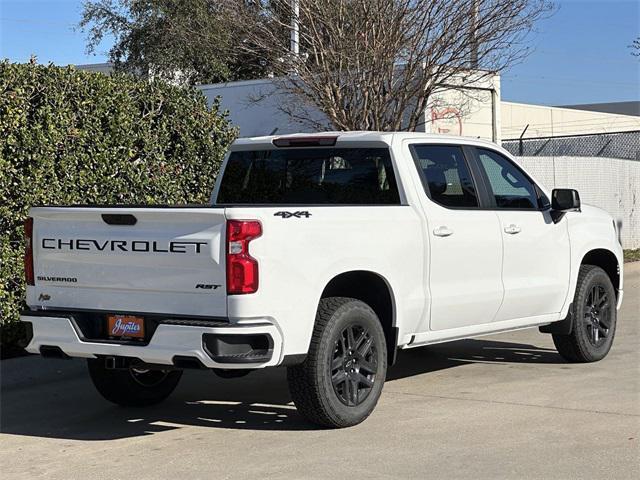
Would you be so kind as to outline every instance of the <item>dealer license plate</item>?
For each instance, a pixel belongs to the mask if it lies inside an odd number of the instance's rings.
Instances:
[[[108,325],[108,335],[111,337],[144,339],[145,334],[144,329],[144,318],[130,315],[107,315]]]

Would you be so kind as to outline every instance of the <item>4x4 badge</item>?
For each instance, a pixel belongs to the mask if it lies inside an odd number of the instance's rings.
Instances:
[[[312,214],[307,211],[300,211],[292,212],[284,211],[280,211],[275,213],[274,212],[274,216],[281,216],[283,219],[295,217],[296,218],[303,218],[301,217],[309,218]]]

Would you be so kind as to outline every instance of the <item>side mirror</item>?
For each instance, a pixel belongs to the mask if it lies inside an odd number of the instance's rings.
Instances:
[[[575,189],[554,189],[552,192],[552,200],[551,211],[554,224],[560,221],[566,212],[573,211],[580,211],[581,205],[579,194]]]
[[[558,211],[579,211],[581,206],[579,194],[575,189],[554,189],[552,192],[552,209]]]

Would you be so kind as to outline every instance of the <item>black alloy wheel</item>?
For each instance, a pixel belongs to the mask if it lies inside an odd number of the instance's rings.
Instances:
[[[287,378],[291,395],[299,413],[312,423],[323,427],[342,428],[355,425],[363,421],[373,412],[383,389],[387,368],[387,339],[381,322],[374,310],[361,300],[347,297],[328,297],[320,300],[316,316],[315,324],[307,356],[303,363],[287,367]]]
[[[610,300],[603,285],[599,284],[594,284],[590,290],[585,302],[584,313],[584,325],[587,331],[587,338],[593,346],[599,347],[606,341],[611,325],[611,318]]]
[[[611,348],[615,334],[617,319],[617,298],[615,288],[610,277],[602,268],[592,265],[582,265],[579,271],[574,298],[569,311],[569,316],[572,320],[571,331],[567,334],[552,334],[553,341],[560,355],[569,362],[593,362],[603,359],[607,355]]]
[[[367,328],[361,325],[349,325],[342,332],[334,344],[334,352],[331,367],[331,378],[334,391],[342,403],[348,406],[355,406],[361,404],[369,395],[374,385],[378,368],[376,357],[376,347],[375,340]]]

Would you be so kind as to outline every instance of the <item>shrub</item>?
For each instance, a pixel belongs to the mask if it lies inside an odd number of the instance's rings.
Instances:
[[[4,345],[15,340],[20,310],[24,307],[23,256],[23,223],[31,206],[46,204],[126,204],[207,203],[223,154],[235,134],[224,114],[220,114],[217,102],[209,109],[202,94],[192,88],[174,86],[158,81],[139,81],[124,75],[107,76],[74,69],[30,64],[13,64],[0,61],[0,328]]]

